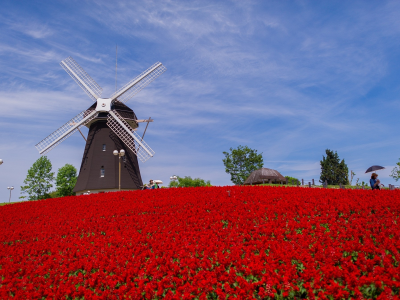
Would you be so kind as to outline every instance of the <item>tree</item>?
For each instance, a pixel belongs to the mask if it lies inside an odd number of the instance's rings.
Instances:
[[[338,184],[349,185],[348,174],[348,168],[343,158],[341,162],[338,155],[336,151],[334,152],[326,148],[326,154],[320,162],[321,167],[321,171],[320,182],[323,183],[327,181],[328,185],[340,185]]]
[[[300,183],[300,180],[294,177],[289,176],[285,176],[286,180],[287,178],[287,183],[288,185],[292,184],[292,183],[296,185],[298,183]]]
[[[239,185],[243,183],[252,172],[263,167],[263,160],[262,153],[257,155],[257,150],[250,149],[246,146],[238,146],[237,149],[230,148],[230,153],[224,152],[225,157],[223,161],[225,168],[226,173],[231,174],[231,180],[234,184]]]
[[[73,191],[73,187],[74,189],[77,179],[77,171],[76,169],[73,165],[69,164],[64,165],[66,166],[61,167],[58,171],[56,181],[57,197],[69,196],[76,195]]]
[[[33,200],[50,198],[50,195],[48,193],[50,189],[53,185],[51,183],[54,179],[54,172],[51,172],[52,168],[52,165],[50,161],[46,156],[42,156],[36,161],[28,171],[27,177],[24,181],[25,186],[21,186],[21,193],[25,193],[28,194],[28,200]]]
[[[400,178],[400,160],[399,158],[399,162],[396,163],[397,166],[396,167],[392,169],[392,174],[390,176],[397,182]]]
[[[196,187],[207,186],[211,186],[210,180],[206,181],[205,180],[198,178],[193,179],[189,176],[185,176],[184,178],[177,176],[177,181],[171,181],[169,185],[169,187]]]
[[[58,196],[57,195],[57,191],[55,190],[56,191],[50,191],[48,194],[50,199],[51,198],[57,198]]]
[[[353,179],[356,174],[357,173],[352,172],[354,171],[352,170],[351,169],[350,176],[351,174],[350,185],[352,185],[352,183]],[[357,186],[357,183],[356,184]]]

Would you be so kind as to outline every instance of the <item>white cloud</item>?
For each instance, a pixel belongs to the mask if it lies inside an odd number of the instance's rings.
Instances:
[[[70,119],[94,103],[84,94],[80,97],[66,92],[54,91],[16,90],[7,92],[3,91],[0,95],[0,103],[2,103],[2,114],[8,118],[17,119],[23,119],[29,122],[27,119],[39,121],[51,120],[60,116],[70,116],[69,119]]]
[[[8,25],[9,29],[20,32],[36,39],[42,39],[47,38],[54,34],[54,32],[49,25],[35,21],[25,20],[20,20],[17,22],[15,22],[15,19],[7,18],[9,19],[3,19],[3,23],[4,23]]]

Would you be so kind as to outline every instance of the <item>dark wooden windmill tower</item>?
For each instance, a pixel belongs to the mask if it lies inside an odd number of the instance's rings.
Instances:
[[[99,98],[103,89],[70,57],[61,62],[61,66],[96,103],[72,119],[40,142],[36,146],[40,154],[45,154],[78,130],[80,126],[87,126],[89,131],[77,182],[74,190],[78,195],[89,191],[92,193],[119,190],[119,180],[121,179],[120,186],[121,190],[141,189],[142,183],[138,161],[138,157],[143,163],[155,153],[136,132],[140,122],[149,120],[138,120],[134,112],[128,107],[124,103],[135,95],[165,71],[167,69],[160,63],[156,63],[116,92],[109,98]],[[125,150],[125,155],[120,158],[112,154],[114,150],[121,150]],[[119,162],[122,158],[121,176],[119,176]]]

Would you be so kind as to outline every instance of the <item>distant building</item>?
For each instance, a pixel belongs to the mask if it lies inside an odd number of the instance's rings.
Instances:
[[[272,169],[266,168],[262,168],[260,169],[252,172],[249,176],[244,183],[244,185],[251,185],[267,183],[286,184],[288,180],[277,171]]]

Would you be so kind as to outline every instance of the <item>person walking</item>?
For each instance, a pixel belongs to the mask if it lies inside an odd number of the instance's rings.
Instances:
[[[380,189],[380,181],[381,180],[377,179],[378,175],[377,173],[373,173],[371,174],[370,185],[372,190],[378,189],[379,191]]]

